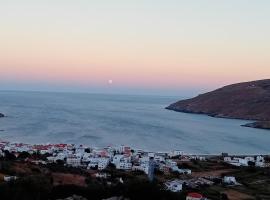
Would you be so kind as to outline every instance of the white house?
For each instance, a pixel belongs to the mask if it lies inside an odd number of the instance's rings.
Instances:
[[[98,164],[98,170],[103,170],[104,169],[108,166],[109,162],[109,158],[100,158]]]
[[[146,174],[148,174],[149,170],[149,162],[141,162],[140,165],[133,165],[132,168],[133,171],[142,171]]]
[[[80,166],[81,164],[81,158],[79,157],[77,157],[73,155],[69,155],[66,160],[66,164],[69,165],[76,167]]]
[[[170,160],[166,160],[166,165],[171,168],[178,165],[177,164],[175,161]]]
[[[97,178],[105,178],[106,179],[109,175],[105,173],[96,173],[95,176]]]
[[[169,155],[171,157],[177,156],[181,156],[184,155],[184,151],[180,150],[174,150],[170,152]]]
[[[265,161],[263,156],[256,156],[256,159],[255,166],[260,167],[265,167]]]
[[[92,155],[91,153],[84,153],[82,157],[82,162],[90,162],[90,159]]]
[[[254,157],[245,157],[244,159],[248,161],[255,162],[255,161]]]
[[[240,165],[243,166],[248,166],[248,163],[249,161],[245,159],[240,158],[239,161]]]
[[[95,168],[98,167],[98,162],[90,162],[87,167],[87,169]]]
[[[63,160],[68,156],[66,154],[62,153],[58,153],[56,157],[55,156],[55,160]]]
[[[7,182],[16,180],[18,178],[15,176],[4,176],[4,181]]]
[[[147,156],[143,156],[139,159],[141,163],[145,162],[149,162],[150,158]]]
[[[5,156],[4,152],[0,149],[0,157],[1,157]]]
[[[223,178],[223,182],[226,184],[234,185],[238,183],[237,182],[235,178],[236,177],[230,176],[224,176]]]
[[[247,160],[242,158],[238,158],[237,157],[233,158],[230,162],[229,160],[228,163],[235,166],[248,166],[248,162],[250,161]]]
[[[256,167],[265,167],[265,163],[260,161],[256,161],[255,164]]]
[[[178,192],[182,191],[183,182],[180,180],[172,180],[174,181],[169,181],[165,183],[165,187],[166,189],[171,191],[174,192]]]
[[[143,162],[145,163],[141,163],[139,167],[140,170],[144,172],[144,173],[148,175],[149,171],[149,162]]]
[[[165,162],[165,158],[164,157],[159,155],[155,155],[154,158],[155,161],[160,162]]]
[[[78,145],[80,146],[76,146],[75,149],[75,153],[80,153],[81,154],[85,153],[85,149],[87,149],[82,145]]]
[[[199,156],[195,155],[196,156],[190,156],[190,159],[196,160],[205,161],[206,159],[207,158],[203,156]]]
[[[115,165],[117,165],[124,156],[125,155],[120,155],[118,154],[114,156],[112,160],[112,163]]]
[[[232,158],[231,160],[231,157],[224,157],[224,161],[227,162],[231,162]]]
[[[189,169],[179,169],[180,171],[179,172],[183,174],[189,174],[189,175],[193,172]]]
[[[264,162],[264,157],[262,156],[256,156],[256,162]]]
[[[102,170],[106,168],[108,165],[110,161],[110,159],[108,158],[103,157],[101,158],[96,158],[90,157],[88,158],[89,162],[87,168],[88,169],[97,167],[99,169],[97,170]]]
[[[116,169],[129,170],[133,169],[132,168],[132,163],[128,162],[124,162],[123,161],[119,162],[116,166]]]
[[[121,145],[121,147],[120,145],[117,149],[116,147],[116,151],[118,151],[120,153],[129,154],[131,152],[131,148],[128,146]]]
[[[155,157],[155,153],[153,152],[148,152],[148,156],[150,159],[150,157],[154,158]]]
[[[171,171],[178,172],[181,174],[191,174],[192,173],[190,169],[179,169],[178,166],[173,166],[171,169],[173,170]]]

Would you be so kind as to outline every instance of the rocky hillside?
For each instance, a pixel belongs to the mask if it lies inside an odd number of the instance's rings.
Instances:
[[[199,95],[194,98],[179,101],[168,106],[167,109],[181,112],[196,113],[205,114],[216,117],[232,118],[253,120],[262,121],[259,124],[269,125],[270,117],[270,79],[265,80],[261,80],[249,82],[239,83],[223,87],[214,91]]]

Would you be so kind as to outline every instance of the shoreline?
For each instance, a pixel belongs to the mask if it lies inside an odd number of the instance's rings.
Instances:
[[[200,112],[190,111],[178,109],[170,108],[170,106],[166,107],[165,108],[165,109],[176,112],[191,114],[199,115],[203,115],[215,118],[227,119],[240,120],[246,121],[250,121],[249,123],[243,124],[239,126],[250,128],[261,129],[266,130],[270,130],[270,121],[261,120],[248,118],[243,118],[227,116],[224,116],[220,114],[215,114]]]
[[[138,148],[127,145],[115,145],[99,146],[101,147],[84,144],[70,143],[53,143],[49,142],[45,143],[27,143],[15,141],[8,141],[0,138],[0,150],[1,148],[1,144],[6,144],[18,146],[26,146],[30,147],[37,146],[54,146],[59,145],[72,146],[74,147],[79,146],[87,148],[95,149],[96,150],[101,149],[112,148],[116,148],[120,146],[124,146],[136,151],[141,151],[145,153],[152,153],[165,154],[169,154],[174,151],[181,151],[182,155],[193,156],[203,156],[209,158],[218,156],[222,156],[222,154],[226,154],[230,156],[238,156],[242,157],[249,156],[256,156],[260,155],[262,156],[266,156],[270,155],[270,150],[269,153],[229,153],[225,152],[215,153],[191,153],[184,150],[170,149],[172,150],[166,151],[153,151],[141,148]]]

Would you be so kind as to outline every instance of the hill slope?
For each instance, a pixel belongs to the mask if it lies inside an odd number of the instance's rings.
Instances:
[[[270,121],[270,79],[265,80],[261,80],[249,82],[239,83],[231,85],[226,86],[208,93],[202,94],[194,98],[179,101],[168,106],[167,109],[181,112],[196,113],[205,114],[216,117],[233,118],[242,119],[263,121],[259,125],[263,123],[264,125],[269,123],[265,123],[263,122]],[[262,126],[262,128],[266,128],[269,126]],[[250,123],[249,126],[252,127]]]

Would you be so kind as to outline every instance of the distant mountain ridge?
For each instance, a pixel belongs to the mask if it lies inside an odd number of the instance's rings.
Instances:
[[[234,118],[238,119],[255,120],[260,121],[260,123],[256,123],[256,128],[270,128],[269,122],[270,120],[270,79],[266,79],[264,80],[260,80],[240,83],[229,85],[207,93],[199,95],[193,98],[179,101],[168,106],[166,109],[182,112],[192,113],[205,114],[215,117]],[[247,126],[251,127],[255,127],[255,124],[248,124]]]

